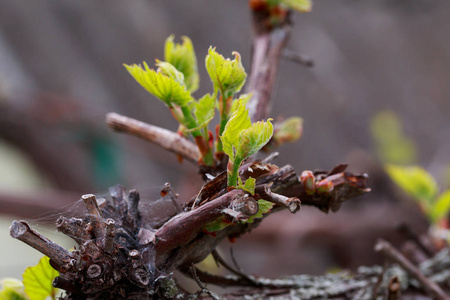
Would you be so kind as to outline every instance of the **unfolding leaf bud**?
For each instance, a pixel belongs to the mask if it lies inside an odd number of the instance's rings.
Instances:
[[[307,171],[303,171],[300,177],[300,180],[307,194],[310,195],[314,194],[316,186],[315,185],[315,177],[312,171],[306,170]]]
[[[275,142],[279,145],[283,144],[287,142],[292,142],[296,141],[301,138],[303,131],[303,120],[298,117],[292,117],[280,123],[276,124],[273,139],[274,137]]]
[[[330,181],[326,179],[323,179],[316,184],[316,189],[317,193],[321,195],[328,194],[334,189],[334,184]]]

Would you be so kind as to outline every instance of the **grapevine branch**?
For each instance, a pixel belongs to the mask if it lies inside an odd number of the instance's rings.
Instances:
[[[384,240],[380,239],[375,246],[375,250],[382,253],[383,255],[399,264],[403,268],[413,277],[420,282],[429,295],[436,299],[442,300],[446,300],[450,299],[450,297],[444,293],[442,289],[436,283],[432,281],[428,278],[403,255],[397,250],[388,242]]]
[[[200,156],[198,148],[195,144],[174,132],[152,125],[115,113],[109,113],[106,117],[106,122],[110,128],[118,132],[122,132],[130,134],[151,142],[154,143],[167,150],[175,153],[196,164]]]
[[[101,200],[90,194],[82,197],[88,213],[83,219],[60,217],[57,222],[57,229],[72,237],[80,245],[70,252],[55,244],[31,229],[25,221],[14,221],[10,230],[12,235],[47,255],[60,271],[60,276],[55,279],[54,285],[70,291],[69,299],[84,299],[88,298],[107,299],[125,298],[130,299],[147,299],[154,297],[165,299],[174,298],[179,291],[170,275],[175,269],[190,270],[193,263],[198,263],[211,253],[223,239],[237,237],[256,228],[268,214],[249,222],[250,217],[258,212],[258,200],[263,199],[274,203],[271,213],[287,208],[292,213],[298,212],[301,205],[311,205],[325,212],[336,212],[344,202],[368,192],[366,175],[355,175],[346,171],[346,165],[341,165],[328,172],[314,172],[315,181],[328,180],[334,189],[324,193],[307,192],[295,170],[289,164],[280,168],[267,162],[249,161],[239,168],[239,176],[244,181],[250,177],[256,180],[255,194],[227,186],[227,176],[225,170],[218,170],[218,175],[202,187],[198,194],[192,197],[177,214],[163,224],[151,226],[145,219],[140,208],[138,191],[127,191],[119,186],[111,188],[107,197]],[[289,37],[290,27],[289,12],[281,23],[274,27],[268,26],[270,17],[267,13],[254,10],[253,15],[255,34],[253,42],[253,56],[247,91],[254,92],[249,104],[249,115],[254,120],[260,120],[267,117],[270,106],[270,100],[280,59]],[[123,116],[111,112],[106,118],[107,124],[114,130],[127,133],[150,141],[197,164],[200,155],[197,146],[176,133]],[[213,222],[219,222],[224,227],[210,233],[206,229]],[[259,286],[264,286],[263,282],[252,279]],[[160,194],[168,194],[166,186]],[[355,289],[362,284],[357,282]],[[196,272],[195,278],[202,273]]]

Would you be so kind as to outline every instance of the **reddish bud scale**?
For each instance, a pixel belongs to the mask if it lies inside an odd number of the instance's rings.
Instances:
[[[268,9],[267,1],[265,0],[250,0],[249,2],[249,6],[252,10],[257,11],[264,11]]]
[[[315,181],[315,177],[312,171],[306,170],[307,171],[303,171],[300,177],[300,180],[307,194],[310,195],[314,194],[316,187]]]
[[[334,184],[330,181],[326,179],[324,179],[322,180],[316,184],[316,190],[318,194],[328,194],[333,191],[334,187]]]
[[[219,140],[220,132],[220,124],[217,124],[215,128],[216,139]]]
[[[228,238],[230,243],[235,243],[236,241],[236,237],[234,236],[229,236]]]
[[[270,14],[273,18],[275,16],[281,19],[284,19],[286,17],[287,11],[287,10],[282,8],[279,6],[275,6],[270,9]]]
[[[196,136],[195,139],[195,141],[199,149],[201,154],[203,155],[207,154],[209,150],[209,146],[205,141],[203,137],[204,136]]]
[[[219,102],[218,108],[220,116],[221,115],[223,114],[223,97],[221,94],[219,97],[218,103]]]
[[[208,131],[208,132],[209,148],[212,149],[214,145],[214,137],[212,131]]]
[[[233,102],[233,97],[231,96],[226,99],[225,113],[227,116],[230,115],[231,111],[232,104]]]
[[[233,165],[234,165],[229,159],[227,166],[227,173],[230,174],[231,174],[233,170]]]

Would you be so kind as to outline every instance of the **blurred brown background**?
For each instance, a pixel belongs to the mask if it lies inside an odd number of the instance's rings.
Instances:
[[[181,166],[173,155],[136,138],[113,133],[105,126],[104,115],[112,111],[174,130],[178,126],[163,105],[136,84],[123,67],[123,63],[153,62],[154,58],[163,58],[164,41],[171,34],[189,36],[194,42],[202,81],[196,97],[212,90],[202,62],[210,45],[217,46],[218,52],[228,57],[235,50],[241,53],[245,68],[249,70],[251,31],[249,11],[245,0],[127,1],[0,1],[0,193],[2,221],[1,225],[0,276],[20,276],[29,254],[18,254],[15,261],[7,258],[22,245],[8,237],[7,228],[12,216],[32,218],[38,210],[29,205],[25,208],[14,204],[36,201],[51,208],[60,200],[61,206],[78,199],[81,194],[105,191],[109,186],[119,183],[128,188],[155,188],[169,181],[184,199],[190,198],[201,184],[195,167],[186,162]],[[382,0],[378,1],[316,0],[312,14],[293,14],[294,27],[288,48],[311,57],[315,63],[314,68],[306,68],[288,60],[282,61],[274,96],[273,117],[302,116],[305,126],[303,138],[298,143],[282,146],[277,164],[292,164],[299,173],[305,169],[330,169],[338,163],[350,162],[350,171],[370,173],[373,192],[363,198],[348,202],[341,213],[327,215],[305,207],[298,216],[272,216],[246,241],[237,241],[235,254],[247,271],[268,276],[303,272],[318,273],[330,268],[353,267],[361,263],[372,263],[378,261],[371,251],[375,237],[397,238],[394,227],[398,222],[407,221],[420,231],[426,230],[426,223],[416,207],[394,188],[382,171],[370,125],[371,119],[381,111],[391,110],[403,126],[405,135],[414,143],[417,154],[413,161],[427,168],[445,188],[450,160],[450,2],[442,0]],[[274,261],[274,253],[282,254]],[[230,245],[223,245],[226,254]]]

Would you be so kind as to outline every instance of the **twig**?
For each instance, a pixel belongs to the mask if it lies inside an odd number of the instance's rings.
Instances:
[[[400,300],[401,298],[401,285],[398,277],[397,276],[393,276],[390,280],[388,286],[388,294],[386,300]]]
[[[197,291],[197,296],[199,296],[203,293],[205,293],[209,295],[212,299],[217,300],[221,300],[222,298],[222,297],[207,289],[206,285],[202,283],[200,279],[197,275],[197,270],[194,265],[192,263],[189,269],[191,274],[193,278],[201,289],[198,293]]]
[[[135,225],[135,227],[140,227],[141,215],[138,208],[139,207],[140,195],[138,191],[134,189],[132,191],[131,189],[128,195],[128,208],[127,210],[128,222]]]
[[[269,185],[265,184],[263,185],[257,186],[255,190],[263,199],[283,206],[288,208],[291,213],[295,213],[299,211],[301,206],[301,202],[298,198],[294,197],[287,197],[280,194],[274,193],[271,191]]]
[[[251,281],[252,281],[250,277],[239,270],[240,268],[237,270],[232,267],[221,257],[217,251],[218,250],[215,250],[211,253],[214,259],[228,270],[234,274],[240,276],[246,280]]]
[[[195,280],[197,284],[202,290],[206,290],[206,285],[202,283],[200,279],[197,275],[197,269],[196,269],[194,264],[191,264],[190,269],[189,269],[191,274],[192,274],[193,279]]]
[[[402,234],[409,239],[415,242],[419,247],[427,256],[428,258],[432,257],[436,254],[434,252],[421,241],[419,237],[411,228],[408,224],[404,223],[400,223],[397,227],[396,229]]]
[[[289,21],[277,28],[268,30],[265,27],[264,21],[257,17],[257,12],[254,12],[253,18],[255,31],[255,35],[253,42],[252,62],[248,85],[246,89],[247,92],[253,92],[252,96],[247,105],[251,119],[255,121],[266,118],[270,109],[270,100],[277,73],[278,67],[282,52],[290,36],[290,28]]]
[[[450,297],[444,293],[442,289],[435,283],[423,275],[419,269],[415,266],[404,256],[397,250],[388,242],[381,239],[377,241],[375,247],[375,251],[383,253],[387,257],[397,263],[407,271],[414,278],[421,283],[427,293],[431,296],[437,299],[442,300],[446,299],[446,300],[450,299]]]
[[[25,243],[39,251],[50,258],[60,268],[69,263],[73,257],[71,253],[64,248],[53,242],[47,238],[31,228],[25,221],[13,221],[10,227],[10,235],[15,238]]]
[[[115,222],[113,219],[109,218],[105,220],[106,231],[104,243],[104,248],[107,253],[112,253],[114,252],[114,248],[115,228]]]
[[[76,291],[76,287],[74,283],[71,281],[67,279],[58,276],[56,277],[55,277],[52,283],[53,286],[57,288],[63,289],[69,292],[74,292]]]
[[[235,259],[234,251],[232,247],[230,247],[230,256],[235,267],[239,272],[241,274],[245,274],[243,270],[239,265],[237,262],[236,257]]]
[[[210,235],[198,235],[204,225],[200,225],[201,220],[211,222],[222,216],[221,210],[228,207],[232,200],[228,197],[239,190],[234,190],[220,196],[223,191],[219,191],[214,187],[221,182],[216,182],[211,187],[212,193],[207,189],[203,190],[200,202],[203,204],[188,212],[174,217],[156,232],[157,242],[156,247],[158,252],[156,265],[176,268],[181,265],[192,262],[200,262],[213,250],[222,239],[232,236],[239,236],[249,231],[256,226],[263,219],[257,219],[254,223],[236,224],[227,227]],[[307,205],[313,205],[324,211],[335,210],[346,200],[364,194],[367,190],[365,186],[366,177],[355,176],[347,172],[333,175],[332,181],[336,184],[332,195],[318,195],[308,196],[303,188],[291,166],[286,166],[271,172],[272,165],[262,165],[261,168],[267,169],[266,173],[260,177],[255,175],[257,186],[261,184],[271,184],[271,191],[290,197],[298,197],[302,199],[302,205],[305,198]],[[253,172],[246,172],[250,175],[258,173],[257,167],[252,165]],[[170,255],[170,251],[176,248],[177,256]],[[184,228],[183,233],[178,232],[180,227]],[[187,205],[192,206],[195,198]],[[246,176],[243,171],[242,178]],[[286,206],[278,206],[282,209]],[[216,180],[210,181],[207,185]],[[219,197],[213,195],[217,193]]]
[[[167,195],[169,197],[177,212],[177,213],[181,212],[181,208],[177,200],[178,198],[178,194],[175,193],[172,188],[170,184],[171,183],[166,182],[160,192],[162,197],[164,197]]]
[[[378,276],[377,281],[374,286],[372,290],[372,299],[376,299],[376,297],[378,294],[379,289],[383,281],[383,280],[386,270],[387,265],[386,262],[383,264],[382,271]]]
[[[106,117],[106,122],[111,129],[120,132],[124,132],[141,138],[154,143],[167,150],[173,152],[194,163],[197,164],[200,157],[200,153],[197,146],[193,143],[174,132],[127,117],[114,113],[109,113]]]
[[[81,197],[85,204],[88,211],[90,221],[93,228],[94,233],[95,237],[99,242],[99,243],[103,243],[104,238],[105,234],[105,226],[103,218],[100,209],[99,209],[95,195],[91,194],[86,194]]]
[[[56,226],[57,230],[63,233],[71,238],[75,241],[80,245],[81,245],[87,240],[91,238],[91,237],[87,230],[86,230],[82,219],[74,218],[67,218],[60,216],[56,222]]]
[[[264,164],[269,163],[273,160],[274,160],[279,156],[279,152],[275,152],[277,151],[270,153],[268,156],[261,161]]]

